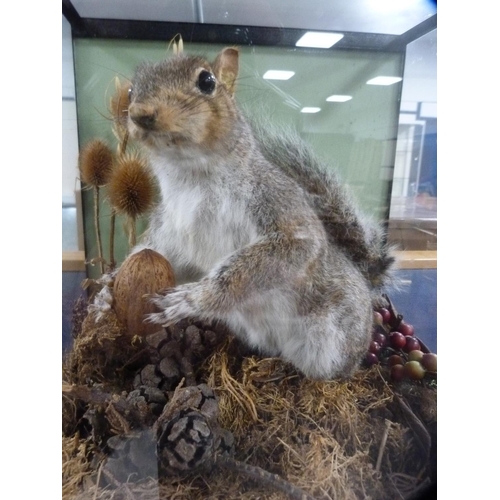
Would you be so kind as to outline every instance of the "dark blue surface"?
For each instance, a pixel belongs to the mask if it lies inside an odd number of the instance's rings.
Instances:
[[[86,277],[86,272],[63,272],[62,275],[62,349],[64,354],[71,346],[72,342],[71,327],[73,306],[79,297],[84,294],[84,292],[81,287],[81,283]]]
[[[420,269],[418,270],[401,270],[396,273],[396,277],[401,283],[401,290],[388,290],[387,292],[392,302],[398,313],[403,315],[405,322],[412,324],[415,328],[415,335],[423,341],[432,352],[437,353],[437,269]]]
[[[437,316],[436,312],[437,296],[437,269],[422,269],[420,270],[401,270],[396,273],[396,277],[401,283],[401,290],[386,290],[397,311],[404,316],[405,321],[415,326],[415,335],[421,339],[433,353],[437,353]],[[63,352],[72,346],[71,323],[73,304],[84,293],[81,287],[81,283],[86,276],[84,272],[64,272],[62,278],[62,336]]]

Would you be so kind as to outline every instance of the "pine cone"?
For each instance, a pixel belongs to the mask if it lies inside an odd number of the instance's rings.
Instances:
[[[158,451],[159,465],[166,474],[188,472],[201,466],[208,460],[213,459],[216,438],[207,418],[197,410],[188,412],[177,412],[174,417],[163,425],[158,440]]]
[[[174,390],[184,377],[187,386],[196,385],[195,372],[196,365],[211,354],[214,348],[227,334],[222,328],[214,330],[212,325],[205,325],[201,323],[192,324],[187,319],[170,328],[162,329],[146,337],[145,340],[148,347],[148,353],[149,363],[142,367],[136,375],[133,384],[135,389],[150,387],[168,392]]]
[[[155,425],[158,437],[157,444],[158,465],[161,472],[167,475],[187,473],[204,466],[215,464],[216,453],[231,453],[234,439],[231,433],[220,428],[217,419],[219,414],[218,403],[212,390],[205,383],[200,385],[177,389]]]

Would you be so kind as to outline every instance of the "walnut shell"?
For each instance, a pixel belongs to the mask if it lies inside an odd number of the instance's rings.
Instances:
[[[147,294],[154,294],[163,289],[175,286],[175,278],[173,270],[167,259],[157,252],[150,249],[145,249],[128,257],[117,272],[114,283],[114,301],[113,306],[119,320],[126,326],[127,332],[130,336],[146,336],[159,330],[159,325],[144,323],[145,315],[157,311],[156,307],[143,296]]]

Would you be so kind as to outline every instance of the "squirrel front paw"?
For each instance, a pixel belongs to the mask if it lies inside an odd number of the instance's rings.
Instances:
[[[113,282],[109,275],[105,275],[97,282],[103,285],[102,289],[97,293],[92,304],[89,305],[88,309],[89,313],[94,313],[96,322],[99,322],[104,316],[107,313],[111,310],[113,302],[112,284]]]
[[[149,300],[161,311],[157,313],[152,313],[146,316],[146,322],[158,324],[166,327],[170,326],[187,317],[194,317],[199,318],[202,314],[196,298],[197,294],[197,283],[191,283],[189,284],[181,285],[167,291],[165,295],[155,294]]]

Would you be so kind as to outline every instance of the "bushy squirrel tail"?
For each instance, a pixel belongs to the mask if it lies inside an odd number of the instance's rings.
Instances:
[[[346,254],[358,267],[374,289],[379,289],[391,281],[395,258],[391,255],[393,248],[386,243],[386,236],[381,224],[372,221],[358,210],[345,186],[341,183],[336,174],[319,160],[308,145],[293,131],[270,131],[268,125],[253,122],[252,127],[261,151],[266,159],[277,166],[300,185],[308,195],[309,202],[322,221],[330,241],[342,249]]]

